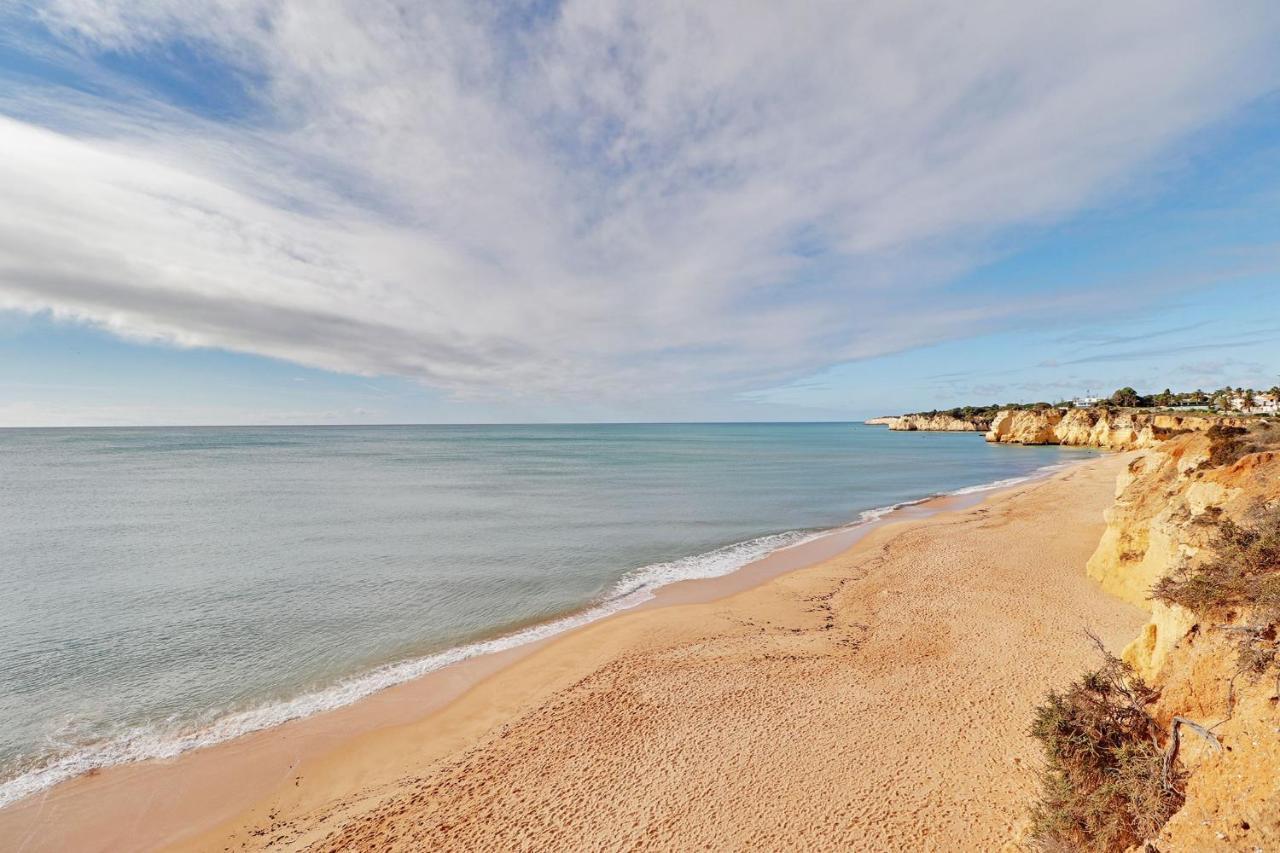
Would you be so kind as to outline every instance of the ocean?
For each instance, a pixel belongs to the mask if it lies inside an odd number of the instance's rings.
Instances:
[[[1077,449],[988,445],[977,434],[897,433],[863,425],[816,423],[79,429],[0,430],[0,806],[95,767],[177,753],[336,706],[462,658],[534,640],[642,602],[659,586],[679,579],[722,575],[785,544],[876,517],[894,505],[1032,476],[1046,468],[1093,455]]]

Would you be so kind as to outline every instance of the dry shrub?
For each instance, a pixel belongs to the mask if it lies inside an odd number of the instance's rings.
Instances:
[[[1241,437],[1248,433],[1247,428],[1214,424],[1205,433],[1210,441],[1210,455],[1200,465],[1200,469],[1225,467],[1231,465],[1255,449],[1246,443]]]
[[[1280,624],[1280,508],[1259,506],[1251,513],[1252,523],[1244,527],[1218,513],[1213,514],[1210,521],[1216,528],[1209,558],[1194,568],[1185,566],[1159,581],[1152,589],[1152,598],[1167,604],[1177,604],[1190,610],[1202,619],[1219,622],[1215,627],[1229,633],[1236,645],[1238,673],[1259,676],[1270,673],[1277,678],[1277,693],[1280,694],[1280,642],[1277,637],[1277,628]]]
[[[1104,665],[1080,679],[1063,693],[1052,692],[1037,710],[1031,733],[1041,742],[1046,761],[1041,777],[1042,794],[1033,812],[1033,833],[1038,844],[1045,850],[1123,851],[1154,836],[1182,804],[1179,770],[1172,768],[1167,779],[1163,771],[1164,758],[1156,722],[1145,709],[1156,695],[1124,662],[1104,651]]]
[[[1280,677],[1280,645],[1277,641],[1277,618],[1280,614],[1272,613],[1269,620],[1261,624],[1241,626],[1238,632],[1237,661],[1239,671],[1253,675],[1262,675],[1273,671]],[[1280,685],[1276,691],[1280,695]]]
[[[1216,530],[1210,547],[1211,557],[1193,567],[1184,566],[1163,578],[1153,588],[1151,597],[1166,604],[1177,604],[1205,618],[1212,616],[1228,616],[1234,611],[1248,610],[1264,616],[1280,612],[1280,509],[1259,507],[1252,512],[1252,524],[1244,527],[1229,518],[1215,517]]]

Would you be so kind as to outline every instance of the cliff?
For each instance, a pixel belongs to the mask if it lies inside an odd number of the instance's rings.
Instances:
[[[883,416],[865,420],[864,425],[883,425],[890,426],[898,420],[898,416]]]
[[[965,417],[956,417],[948,412],[910,414],[894,417],[882,417],[870,419],[864,422],[869,425],[887,425],[891,431],[912,431],[985,432],[992,426],[989,419],[977,416]]]
[[[945,413],[934,414],[910,414],[899,417],[890,426],[890,430],[911,431],[949,431],[984,432],[990,428],[990,421],[979,417],[968,418],[955,416]]]
[[[1245,426],[1251,421],[1245,419],[1220,417],[1213,415],[1184,415],[1101,408],[1075,409],[1048,408],[1035,410],[1002,410],[996,414],[986,435],[987,442],[1035,445],[1053,444],[1120,450],[1130,450],[1152,448],[1170,437],[1186,432],[1203,432],[1215,425]]]
[[[1101,418],[1089,425],[1089,440],[1149,447],[1136,455],[1118,480],[1116,501],[1106,514],[1107,528],[1086,569],[1105,589],[1149,610],[1151,620],[1122,656],[1157,693],[1151,712],[1163,732],[1171,732],[1175,717],[1191,720],[1211,730],[1219,745],[1187,733],[1176,755],[1186,775],[1185,802],[1151,842],[1162,853],[1181,851],[1280,849],[1280,681],[1276,632],[1280,614],[1274,603],[1280,584],[1276,533],[1257,533],[1268,520],[1280,531],[1280,428],[1257,425],[1245,436],[1221,430],[1178,433],[1162,443],[1153,443],[1162,430],[1199,429],[1183,419],[1175,425],[1129,415],[1100,427]],[[1002,423],[999,435],[1043,438],[1051,431],[1061,442],[1064,417],[1051,415],[1027,424]],[[1166,579],[1158,592],[1163,601],[1152,600],[1152,588]],[[1238,550],[1223,552],[1232,535]],[[1086,434],[1070,432],[1074,444]]]

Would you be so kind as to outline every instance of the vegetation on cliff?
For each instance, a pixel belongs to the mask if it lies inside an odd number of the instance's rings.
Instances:
[[[1104,853],[1123,851],[1154,835],[1183,803],[1178,769],[1167,765],[1158,724],[1147,709],[1157,695],[1124,662],[1103,650],[1104,664],[1060,693],[1054,691],[1037,711],[1031,733],[1042,745],[1046,762],[1042,775],[1042,793],[1033,815],[1033,836],[1045,849],[1089,850]]]
[[[1022,411],[1067,410],[1075,408],[1114,409],[1200,409],[1211,411],[1229,412],[1240,409],[1251,410],[1260,404],[1280,400],[1280,385],[1264,391],[1251,389],[1226,387],[1208,392],[1201,390],[1174,392],[1167,388],[1162,391],[1150,394],[1143,394],[1126,385],[1104,398],[1092,397],[1074,400],[1027,402],[993,403],[907,413],[899,417],[919,416],[924,417],[950,416],[955,418],[990,420],[1002,411],[1015,412]]]
[[[1215,424],[1206,431],[1206,435],[1210,440],[1210,454],[1201,464],[1200,468],[1220,468],[1230,465],[1247,454],[1260,449],[1259,445],[1246,442],[1244,438],[1249,432],[1247,428],[1225,424]]]
[[[1144,446],[1167,437],[1169,431],[1149,437],[1143,444],[1127,441],[1063,440],[1056,434],[1058,422],[1066,420],[1073,428],[1082,424],[1079,414],[1088,420],[1090,428],[1099,421],[1125,422],[1146,419],[1149,425],[1153,418],[1186,417],[1212,418],[1224,415],[1280,415],[1280,386],[1265,392],[1227,387],[1216,391],[1173,392],[1169,389],[1153,394],[1142,395],[1132,387],[1122,387],[1106,398],[1088,397],[1069,401],[970,405],[873,418],[865,423],[889,426],[894,431],[985,431],[988,441],[1033,444],[1073,444],[1123,449]]]
[[[1104,654],[1104,665],[1060,693],[1051,693],[1036,714],[1032,732],[1045,750],[1041,796],[1033,811],[1034,838],[1045,850],[1130,851],[1186,851],[1206,849],[1280,850],[1280,813],[1274,809],[1274,793],[1280,783],[1280,739],[1276,711],[1280,698],[1280,431],[1261,422],[1217,419],[1207,429],[1171,430],[1132,461],[1120,480],[1117,502],[1107,514],[1108,528],[1088,569],[1109,591],[1150,608],[1151,621],[1118,659]]]
[[[1280,643],[1276,640],[1280,626],[1280,509],[1264,506],[1253,508],[1248,523],[1242,525],[1218,512],[1205,513],[1216,528],[1211,556],[1194,567],[1184,564],[1157,582],[1152,592],[1152,598],[1165,604],[1184,607],[1208,623],[1226,625],[1235,639],[1241,672],[1254,675],[1272,674],[1280,679]]]
[[[930,414],[909,414],[885,420],[890,429],[896,431],[950,431],[985,432],[990,429],[990,420],[977,416],[955,416],[948,413]]]
[[[989,420],[1002,410],[1022,411],[1052,408],[1052,404],[1045,402],[1035,403],[1014,403],[961,406],[948,409],[938,409],[909,413],[903,416],[935,417],[944,416],[967,420]]]

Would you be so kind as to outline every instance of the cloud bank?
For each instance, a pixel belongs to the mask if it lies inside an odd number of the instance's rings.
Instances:
[[[782,383],[841,362],[1085,309],[1096,296],[1085,289],[976,295],[952,284],[1013,231],[1052,224],[1138,184],[1171,148],[1280,85],[1279,18],[1272,4],[1126,3],[1080,11],[1077,4],[974,3],[956,7],[894,2],[784,4],[729,2],[408,3],[293,0],[57,0],[0,14],[7,83],[0,91],[0,306],[97,324],[124,337],[255,353],[335,371],[406,376],[460,395],[598,397],[743,391]]]

